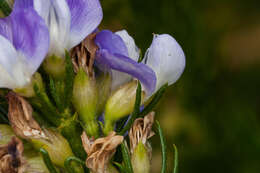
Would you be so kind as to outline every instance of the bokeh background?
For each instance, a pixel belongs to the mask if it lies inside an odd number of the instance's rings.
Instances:
[[[260,77],[260,0],[254,0],[139,0],[101,0],[104,12],[104,17],[101,28],[108,28],[114,31],[125,29],[135,38],[137,45],[141,48],[143,53],[149,46],[152,40],[152,33],[168,33],[175,37],[185,52],[187,64],[184,73],[178,82],[169,88],[164,98],[157,107],[156,117],[160,122],[167,138],[169,155],[168,168],[169,173],[173,164],[173,143],[177,145],[179,152],[179,173],[186,173],[260,173],[260,167]],[[160,172],[161,159],[158,137],[152,139],[154,151],[152,169],[154,173]]]

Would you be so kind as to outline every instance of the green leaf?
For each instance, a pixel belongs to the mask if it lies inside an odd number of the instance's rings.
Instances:
[[[141,99],[142,93],[142,88],[140,82],[138,82],[138,86],[136,92],[136,98],[133,112],[128,122],[121,132],[118,134],[123,135],[131,128],[131,127],[135,119],[136,119],[140,112]]]
[[[70,56],[68,51],[67,50],[65,54],[66,64],[66,73],[65,80],[64,97],[64,106],[66,109],[69,105],[71,101],[73,88],[73,84],[75,75],[74,72],[73,67]]]
[[[167,158],[166,147],[165,138],[164,138],[162,130],[158,121],[156,121],[156,124],[160,139],[161,145],[162,160],[162,164],[161,173],[166,173],[166,166]]]
[[[162,86],[154,95],[151,101],[150,102],[143,110],[140,114],[140,116],[144,116],[148,114],[148,113],[152,111],[152,110],[157,104],[160,100],[165,92],[168,86],[168,84],[166,84]]]
[[[51,77],[50,80],[50,84],[49,82],[50,91],[51,95],[54,100],[59,111],[62,112],[63,110],[63,105],[62,105],[60,96],[58,91],[57,90],[55,83],[55,82]]]
[[[0,0],[0,9],[4,14],[5,16],[9,16],[9,14],[10,14],[12,10],[9,6],[5,0]]]
[[[127,172],[126,168],[122,165],[120,163],[114,162],[115,165],[119,168],[120,172]]]
[[[131,160],[128,149],[126,145],[126,142],[123,142],[121,145],[122,154],[123,158],[123,162],[126,168],[127,173],[133,173],[133,169],[132,167]]]
[[[33,106],[37,106],[38,110],[39,110],[44,114],[46,119],[50,122],[57,126],[60,124],[60,120],[61,116],[58,113],[55,106],[52,104],[48,96],[45,91],[40,90],[38,86],[36,85],[34,85],[34,89],[36,96],[37,101],[39,101],[40,105],[33,104],[35,105]]]
[[[173,173],[177,173],[178,171],[178,152],[177,148],[175,144],[173,144],[174,150],[174,162]]]
[[[9,123],[9,121],[7,117],[7,112],[0,104],[0,120],[1,118],[2,122],[7,123]]]
[[[58,173],[53,164],[50,158],[48,153],[45,149],[41,148],[40,150],[40,154],[41,153],[45,164],[50,172],[51,173]]]

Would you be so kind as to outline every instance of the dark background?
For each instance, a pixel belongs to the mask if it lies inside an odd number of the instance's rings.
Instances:
[[[186,55],[186,69],[178,82],[169,88],[164,98],[157,107],[156,117],[160,122],[167,138],[169,154],[168,167],[170,172],[172,165],[172,143],[176,144],[179,151],[179,173],[186,173],[260,173],[260,96],[259,92],[260,82],[260,0],[254,0],[138,0],[102,0],[104,18],[101,27],[110,29],[114,31],[125,29],[135,38],[137,45],[141,48],[143,53],[149,46],[152,40],[152,33],[169,33],[180,43]],[[160,172],[161,159],[158,137],[153,137],[153,172]]]

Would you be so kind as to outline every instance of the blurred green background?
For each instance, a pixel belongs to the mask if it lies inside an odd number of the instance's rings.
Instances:
[[[126,29],[135,38],[137,45],[141,48],[143,53],[150,44],[152,39],[152,33],[168,33],[175,37],[183,49],[186,55],[186,69],[179,81],[168,90],[164,98],[157,107],[156,117],[160,122],[164,130],[168,143],[169,156],[168,167],[170,172],[172,165],[172,143],[176,144],[179,150],[179,173],[201,173],[206,172],[215,173],[260,173],[260,95],[258,90],[260,86],[260,0],[195,0],[102,0],[104,18],[101,27],[115,30]],[[153,172],[160,172],[160,146],[157,136],[152,138],[153,146]]]

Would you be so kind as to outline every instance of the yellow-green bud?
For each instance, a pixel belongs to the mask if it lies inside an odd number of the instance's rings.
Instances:
[[[141,142],[139,142],[139,143],[134,150],[132,154],[131,159],[133,170],[134,173],[149,173],[150,171],[150,159],[149,154],[145,145]]]
[[[59,57],[53,54],[53,55],[50,56],[46,58],[44,62],[43,63],[43,67],[46,72],[51,76],[56,79],[63,79],[65,75],[66,64],[65,59],[64,57]]]
[[[73,156],[73,154],[69,144],[65,138],[58,133],[54,131],[50,130],[45,130],[44,133],[45,131],[46,138],[38,138],[40,139],[35,138],[31,139],[32,143],[36,149],[44,148],[48,152],[53,163],[61,167],[64,167],[64,162],[68,157]]]
[[[49,173],[49,171],[46,166],[41,156],[35,156],[37,157],[26,158],[26,168],[24,172],[25,173],[36,173],[40,171],[43,173]]]
[[[15,92],[22,96],[29,98],[33,97],[35,96],[34,87],[36,84],[37,86],[40,90],[44,90],[44,87],[41,75],[39,74],[41,73],[36,72],[32,77],[30,83],[29,82],[26,86],[19,88],[15,88],[14,91]]]
[[[78,72],[74,80],[73,95],[72,100],[75,108],[83,125],[84,128],[89,136],[92,136],[97,137],[98,135],[98,125],[96,119],[97,107],[98,95],[95,80],[88,77],[84,70],[81,67]]]
[[[106,104],[105,109],[105,122],[104,133],[107,134],[111,131],[113,130],[114,123],[121,118],[125,117],[124,116],[128,115],[133,111],[136,98],[136,91],[138,84],[138,82],[134,80],[124,85],[115,91],[109,98]],[[144,92],[142,92],[142,98],[144,98]]]

